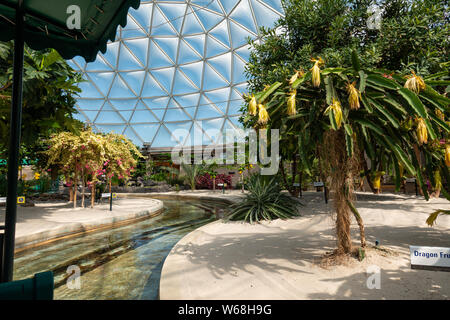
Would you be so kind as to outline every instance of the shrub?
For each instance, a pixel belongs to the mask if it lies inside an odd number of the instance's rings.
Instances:
[[[196,180],[196,185],[198,189],[213,189],[213,179],[209,173],[205,173],[205,174],[198,176]],[[227,185],[227,189],[232,189],[232,183],[231,176],[229,175],[221,174],[217,174],[216,177],[215,181],[216,189],[222,188],[217,185],[220,184],[226,183]]]
[[[247,186],[249,192],[242,201],[231,206],[231,211],[227,217],[227,219],[232,221],[241,220],[252,223],[261,220],[271,220],[279,218],[284,219],[291,218],[298,215],[297,206],[301,204],[295,199],[284,193],[281,193],[281,188],[275,176],[262,176],[258,174],[250,176]]]

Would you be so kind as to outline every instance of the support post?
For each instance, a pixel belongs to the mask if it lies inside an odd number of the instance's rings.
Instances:
[[[23,0],[18,0],[16,11],[15,28],[13,77],[12,98],[12,102],[10,120],[10,126],[9,147],[7,181],[8,185],[7,190],[7,198],[5,218],[5,231],[3,244],[2,273],[1,282],[8,282],[13,280],[13,274],[16,218],[17,212],[17,197],[18,169],[19,153],[21,133],[22,107],[23,73],[24,45],[23,28],[24,30],[24,17]]]

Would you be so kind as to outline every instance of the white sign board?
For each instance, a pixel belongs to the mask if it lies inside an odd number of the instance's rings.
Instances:
[[[313,182],[313,186],[316,187],[323,187],[324,185],[324,183],[322,182]]]
[[[413,269],[413,266],[418,266],[439,267],[450,268],[450,248],[438,247],[414,246],[410,246],[411,266]]]
[[[109,198],[111,194],[109,193],[102,193],[102,198]],[[117,197],[116,193],[113,193],[112,196],[112,198],[116,198]]]
[[[416,181],[415,178],[406,178],[406,182],[410,182],[411,183]]]
[[[294,188],[295,187],[299,187],[300,185],[300,183],[293,183]]]
[[[18,204],[22,204],[25,203],[25,198],[24,196],[21,196],[17,197],[17,202]],[[6,203],[7,199],[7,197],[0,197],[0,203]]]
[[[5,197],[0,197],[0,203],[6,203],[7,198]]]

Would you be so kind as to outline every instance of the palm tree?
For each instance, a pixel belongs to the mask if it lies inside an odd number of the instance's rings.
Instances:
[[[182,163],[181,166],[183,170],[185,176],[185,181],[190,185],[191,189],[191,190],[195,190],[196,180],[197,176],[201,173],[203,169],[203,165],[194,164],[190,164]]]
[[[402,168],[416,178],[424,196],[428,201],[428,192],[425,180],[425,174],[434,186],[436,184],[434,171],[450,183],[450,177],[445,157],[450,144],[448,118],[450,114],[449,106],[450,100],[431,87],[450,85],[450,81],[442,79],[443,73],[429,76],[424,79],[414,73],[405,77],[386,70],[361,69],[355,52],[352,56],[353,66],[349,68],[333,68],[321,69],[325,63],[319,58],[313,60],[314,64],[309,72],[297,72],[294,81],[277,82],[254,94],[259,111],[254,110],[255,101],[249,100],[249,112],[242,120],[246,127],[280,129],[280,142],[284,139],[297,139],[299,156],[304,168],[311,168],[312,153],[318,157],[324,171],[331,181],[331,188],[334,192],[338,254],[346,254],[352,251],[350,231],[351,212],[360,227],[361,247],[365,246],[364,224],[354,204],[353,177],[360,172],[361,152],[372,160],[377,153],[383,152],[382,160],[394,168],[396,189],[400,189]],[[450,199],[448,192],[442,188],[443,195]]]

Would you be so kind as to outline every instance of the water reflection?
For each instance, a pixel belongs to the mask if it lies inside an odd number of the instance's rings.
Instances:
[[[160,273],[165,258],[173,246],[187,233],[224,215],[227,205],[208,201],[180,201],[163,199],[166,211],[159,216],[117,228],[88,234],[63,240],[18,253],[15,259],[15,279],[22,279],[43,271],[52,270],[55,276],[55,299],[158,299]],[[78,265],[81,270],[81,289],[69,289],[66,285],[68,275],[66,271],[69,265]]]

